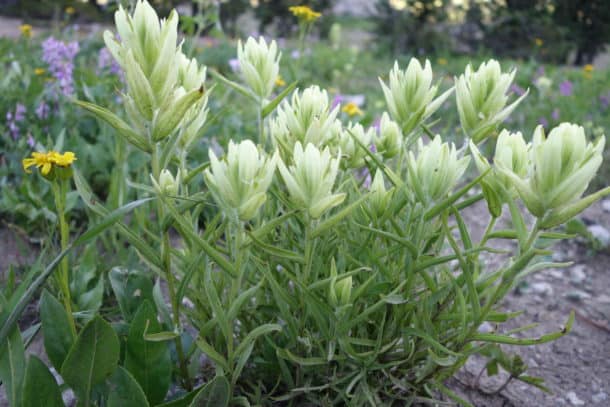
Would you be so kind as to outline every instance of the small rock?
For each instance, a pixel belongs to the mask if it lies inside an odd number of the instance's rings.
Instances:
[[[558,279],[564,279],[565,276],[563,270],[561,269],[551,269],[548,271],[548,275]]]
[[[583,291],[579,290],[572,290],[574,291],[570,291],[565,294],[565,297],[573,301],[580,301],[591,298],[591,295]]]
[[[530,285],[531,291],[542,296],[552,295],[553,293],[553,289],[551,285],[549,283],[545,282],[537,282]]]
[[[585,404],[585,402],[578,397],[575,392],[571,391],[566,394],[566,397],[571,404],[575,406],[581,406]]]
[[[585,271],[585,266],[583,265],[576,265],[570,269],[570,278],[571,282],[577,285],[579,285],[583,283],[587,277]]]
[[[595,239],[599,241],[604,247],[610,246],[610,231],[604,227],[598,224],[594,224],[587,227],[587,229]]]
[[[593,403],[600,403],[606,400],[607,400],[608,396],[607,393],[606,393],[602,391],[593,395],[592,394],[592,399]]]
[[[597,302],[604,304],[610,304],[610,296],[606,295],[607,294],[602,294],[597,297]]]
[[[568,260],[569,260],[569,258],[566,252],[562,250],[557,250],[553,252],[552,256],[552,260],[555,262],[564,262]]]
[[[486,321],[479,326],[478,331],[478,332],[483,333],[488,333],[494,331],[494,329],[493,325]]]
[[[606,212],[610,212],[610,199],[603,199],[601,203],[602,209]]]

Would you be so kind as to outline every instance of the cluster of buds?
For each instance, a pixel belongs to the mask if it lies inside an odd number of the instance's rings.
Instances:
[[[332,158],[328,147],[321,151],[311,143],[307,144],[304,151],[301,143],[297,141],[295,145],[292,157],[294,164],[287,167],[280,159],[278,167],[294,205],[300,209],[306,210],[310,217],[314,219],[320,218],[322,214],[331,208],[340,204],[347,196],[343,193],[333,194],[332,190],[338,171],[340,160],[340,151],[336,158]]]
[[[115,21],[120,39],[118,42],[110,31],[104,32],[104,39],[107,47],[124,72],[128,91],[123,97],[132,128],[130,133],[127,128],[122,131],[130,134],[133,144],[140,147],[162,140],[177,130],[179,126],[195,114],[191,110],[206,110],[199,101],[204,97],[203,81],[206,73],[197,67],[188,67],[193,63],[186,61],[177,42],[178,14],[172,10],[167,20],[161,20],[147,1],[137,1],[133,15],[129,15],[121,6],[115,14]],[[118,122],[114,119],[113,125],[119,128]]]
[[[289,156],[292,152],[297,141],[306,146],[310,143],[319,148],[336,145],[342,130],[341,122],[337,118],[339,105],[330,111],[330,103],[327,92],[316,86],[311,86],[301,92],[297,90],[293,94],[290,102],[284,101],[277,109],[276,117],[270,120],[270,131],[272,138],[281,151],[283,157]]]
[[[389,86],[379,79],[382,88],[384,93],[389,112],[393,119],[398,122],[405,135],[410,135],[416,127],[434,113],[450,95],[454,90],[451,88],[435,99],[439,86],[432,86],[433,77],[430,63],[427,59],[423,68],[417,59],[412,58],[405,71],[401,70],[397,61],[389,75]]]
[[[527,96],[529,90],[525,92],[511,104],[507,106],[508,98],[507,94],[513,81],[516,71],[514,70],[509,73],[502,73],[499,63],[493,59],[481,64],[477,71],[473,71],[471,66],[467,65],[465,73],[456,79],[456,91],[457,107],[462,128],[465,134],[477,144],[483,140],[493,132],[499,124],[507,118],[521,101]]]
[[[566,221],[592,203],[588,197],[580,199],[602,163],[605,141],[605,137],[600,137],[595,143],[587,142],[583,126],[567,123],[563,123],[550,131],[547,138],[541,125],[535,129],[532,143],[529,147],[529,157],[525,172],[521,166],[510,165],[505,159],[495,163],[500,174],[509,179],[530,212],[537,217],[542,219],[541,226],[546,228],[556,226]],[[513,161],[522,162],[524,158],[520,157]]]
[[[277,50],[277,45],[274,40],[268,45],[263,37],[259,38],[258,43],[254,38],[249,37],[244,46],[239,40],[237,50],[237,55],[241,72],[246,82],[253,92],[262,100],[268,98],[271,94],[279,76],[279,61],[281,57]]]
[[[221,162],[216,156],[213,150],[209,149],[210,167],[204,171],[205,182],[219,205],[234,218],[244,221],[252,219],[266,200],[266,193],[272,181],[278,159],[277,153],[268,158],[257,149],[256,145],[251,140],[245,140],[237,145],[230,140],[226,157]]]

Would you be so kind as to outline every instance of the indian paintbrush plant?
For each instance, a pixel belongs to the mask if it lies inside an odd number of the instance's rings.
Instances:
[[[75,103],[115,128],[117,136],[148,157],[147,176],[127,183],[139,199],[111,212],[93,195],[80,171],[74,169],[74,181],[83,201],[104,228],[112,224],[120,237],[139,255],[141,271],[114,268],[109,276],[121,316],[96,316],[58,347],[46,349],[53,364],[82,404],[148,406],[174,399],[173,405],[394,405],[438,399],[442,395],[468,405],[443,384],[475,353],[489,358],[490,373],[500,365],[509,371],[510,377],[545,389],[539,379],[527,375],[523,363],[512,363],[499,345],[534,345],[554,340],[570,331],[573,314],[562,329],[531,339],[515,335],[529,328],[507,329],[502,325],[519,314],[502,311],[501,300],[525,275],[549,267],[566,265],[545,262],[550,243],[567,237],[555,229],[610,192],[609,188],[582,197],[602,161],[604,137],[588,142],[583,127],[565,122],[546,134],[538,127],[530,144],[522,134],[504,129],[501,124],[526,95],[509,104],[507,92],[514,76],[492,60],[456,78],[454,88],[442,90],[434,84],[431,64],[413,59],[403,71],[397,63],[382,87],[389,113],[383,113],[378,129],[342,123],[325,90],[313,86],[300,90],[293,85],[274,95],[280,60],[276,43],[250,39],[237,47],[244,83],[238,83],[211,71],[217,85],[237,91],[240,104],[249,104],[258,121],[258,136],[249,140],[236,133],[225,154],[209,149],[209,162],[192,162],[190,150],[206,136],[207,100],[213,97],[204,66],[184,55],[178,40],[176,11],[161,21],[147,1],[138,1],[132,14],[121,8],[114,15],[119,36],[105,32],[105,43],[123,71],[126,85],[121,113],[82,100]],[[430,130],[437,110],[454,91],[465,140],[460,149]],[[489,210],[487,229],[477,238],[463,211],[480,203]],[[497,239],[512,239],[516,244],[503,264],[490,269],[480,256],[498,252]],[[24,395],[34,379],[57,385],[43,363],[31,358],[25,376]],[[43,326],[52,319],[43,307],[51,307],[57,320],[69,321],[70,311],[45,291],[42,301]],[[503,229],[497,222],[507,207],[511,218]],[[496,147],[493,161],[484,156],[482,146]],[[479,330],[484,323],[495,324],[491,333]],[[132,219],[121,217],[135,208]],[[20,342],[14,334],[8,343]]]

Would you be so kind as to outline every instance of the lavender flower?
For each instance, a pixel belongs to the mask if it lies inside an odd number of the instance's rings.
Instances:
[[[548,127],[549,124],[547,119],[545,117],[541,117],[538,119],[538,123],[544,127]]]
[[[25,115],[27,111],[25,106],[19,102],[15,108],[14,112],[8,111],[6,115],[7,125],[9,132],[14,140],[18,139],[20,134],[20,130],[18,124],[19,123],[25,121]]]
[[[562,96],[571,96],[573,91],[573,83],[568,80],[564,80],[559,86],[559,90]]]
[[[599,100],[603,110],[607,109],[609,107],[610,103],[610,93],[607,94],[599,96]]]
[[[68,96],[74,93],[73,77],[74,63],[74,59],[79,50],[79,46],[77,42],[66,43],[50,37],[42,43],[43,55],[42,59],[49,65],[49,71],[57,81],[59,91],[64,95]]]
[[[41,101],[38,105],[35,110],[36,116],[41,120],[45,120],[49,117],[50,109],[48,105],[43,101]]]
[[[27,143],[30,148],[32,148],[36,145],[36,141],[34,139],[31,134],[28,134]]]
[[[118,76],[123,80],[123,72],[120,66],[116,60],[112,56],[110,52],[106,46],[100,49],[98,56],[98,63],[97,70],[98,74],[102,72],[107,69],[110,73]]]
[[[229,59],[228,63],[231,69],[234,73],[237,73],[241,71],[239,60],[236,58],[232,58],[230,59]]]
[[[513,83],[510,87],[510,90],[518,96],[521,96],[525,94],[525,90],[517,84]]]
[[[554,121],[559,121],[560,117],[560,110],[557,108],[555,108],[552,112],[551,116]]]

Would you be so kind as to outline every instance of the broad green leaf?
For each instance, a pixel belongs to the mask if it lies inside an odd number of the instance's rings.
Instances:
[[[149,405],[143,390],[135,379],[127,370],[120,366],[119,366],[109,380],[110,391],[109,389],[108,407],[148,407]]]
[[[38,407],[42,406],[49,407],[64,407],[60,388],[53,375],[42,361],[34,355],[30,355],[28,361],[25,376],[23,391],[22,407]]]
[[[63,305],[46,290],[44,289],[40,303],[40,311],[44,344],[45,350],[53,366],[59,371],[75,340],[69,321],[69,317]]]
[[[114,372],[118,365],[120,346],[118,337],[110,325],[99,316],[95,316],[83,329],[76,340],[61,368],[61,374],[64,380],[74,391],[78,398],[80,403],[86,406],[90,404],[91,391],[94,386],[103,381]]]
[[[0,347],[0,378],[10,406],[21,406],[21,401],[22,389],[26,366],[25,351],[21,334],[17,326],[15,327],[10,335]]]
[[[231,397],[230,390],[230,385],[227,379],[223,376],[217,376],[206,384],[199,392],[191,402],[190,407],[224,407],[228,406]]]
[[[123,317],[127,322],[131,321],[143,301],[148,300],[154,302],[153,295],[153,285],[152,278],[143,272],[115,267],[109,273],[109,279]]]
[[[159,403],[164,399],[170,384],[172,367],[168,344],[164,342],[154,342],[145,340],[144,333],[158,333],[161,329],[160,325],[157,320],[157,316],[153,305],[146,299],[139,308],[131,324],[128,338],[125,348],[125,357],[124,366],[134,377],[140,385],[152,405]]]
[[[204,386],[200,386],[192,391],[180,397],[170,401],[160,404],[159,404],[154,407],[189,407],[192,401],[199,392]]]

